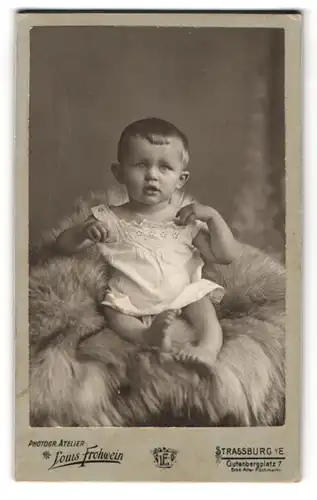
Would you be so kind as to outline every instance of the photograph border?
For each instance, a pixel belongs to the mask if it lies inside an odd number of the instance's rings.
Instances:
[[[301,333],[301,153],[301,41],[302,13],[249,13],[142,13],[94,13],[85,13],[16,13],[16,128],[15,159],[16,168],[15,195],[15,239],[16,299],[15,379],[16,395],[15,415],[16,479],[30,481],[228,481],[266,482],[299,481],[300,471]],[[277,427],[197,428],[126,428],[113,427],[91,428],[33,428],[29,427],[28,376],[29,372],[28,341],[28,247],[29,243],[28,228],[28,187],[29,65],[30,30],[35,26],[164,26],[264,28],[283,28],[285,35],[285,90],[286,196],[286,267],[287,271],[286,304],[286,413],[285,425]],[[122,453],[123,459],[121,464],[102,464],[91,467],[66,467],[50,471],[43,457],[44,448],[33,446],[31,442],[60,440],[76,442],[86,441],[88,446],[98,445],[99,449]],[[266,472],[247,474],[240,472],[232,473],[227,467],[217,464],[216,446],[227,447],[270,447],[278,450],[283,449],[284,461],[279,472]],[[164,446],[177,451],[177,466],[163,469],[154,466],[151,451],[158,446]]]

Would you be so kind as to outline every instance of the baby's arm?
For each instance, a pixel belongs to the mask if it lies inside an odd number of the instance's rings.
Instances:
[[[220,214],[213,208],[195,203],[188,205],[180,210],[178,219],[180,223],[185,224],[199,220],[207,224],[207,228],[202,228],[195,237],[193,243],[200,252],[205,262],[215,262],[221,264],[229,264],[239,253],[240,246],[234,237],[230,229]]]
[[[62,232],[58,237],[55,244],[58,252],[64,255],[71,255],[87,248],[96,242],[102,242],[106,241],[107,235],[108,233],[104,225],[97,220],[94,216],[90,216],[84,223],[70,228]]]
[[[206,221],[208,228],[202,228],[198,233],[193,242],[193,243],[200,252],[206,263],[211,262],[215,262],[221,264],[229,264],[238,256],[240,244],[235,239],[229,227],[219,213],[215,211],[214,215]]]

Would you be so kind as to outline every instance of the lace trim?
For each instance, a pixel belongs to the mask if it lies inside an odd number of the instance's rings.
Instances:
[[[154,221],[144,218],[140,221],[134,220],[129,221],[125,219],[121,219],[112,209],[111,206],[101,205],[93,208],[101,216],[108,213],[115,219],[119,227],[121,226],[124,232],[134,237],[142,237],[146,239],[151,238],[160,238],[167,239],[169,236],[176,240],[185,231],[189,231],[196,233],[192,236],[196,236],[202,224],[197,220],[197,227],[192,226],[182,226],[177,224],[173,221],[159,222]],[[147,233],[142,232],[146,229]],[[159,231],[154,233],[155,229]]]
[[[121,219],[112,209],[111,207],[107,207],[108,209],[120,223],[128,226],[139,227],[144,227],[145,225],[153,227],[159,227],[159,228],[168,226],[177,228],[181,228],[183,227],[178,225],[173,221],[159,222],[150,220],[146,218],[142,218],[142,220],[141,221],[133,220],[129,221],[125,219]],[[141,214],[136,214],[140,215],[141,218]]]

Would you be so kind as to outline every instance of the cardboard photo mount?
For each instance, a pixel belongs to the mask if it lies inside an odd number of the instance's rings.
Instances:
[[[301,104],[300,99],[301,77],[301,14],[282,12],[253,14],[243,13],[104,13],[17,12],[16,17],[16,183],[16,337],[15,478],[20,481],[147,481],[292,482],[300,480],[300,406],[301,312],[300,308],[301,252]],[[286,383],[286,415],[284,425],[277,426],[217,427],[31,427],[29,421],[29,375],[28,310],[29,176],[29,159],[30,39],[32,28],[40,27],[66,26],[172,26],[214,28],[274,28],[284,30],[285,52],[285,101],[286,229],[286,333],[285,337],[286,355],[285,361]]]

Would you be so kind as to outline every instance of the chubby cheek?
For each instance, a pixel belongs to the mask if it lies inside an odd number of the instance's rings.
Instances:
[[[174,192],[178,187],[179,181],[179,177],[174,175],[167,178],[165,180],[166,187],[169,191]]]
[[[133,190],[138,190],[142,188],[144,181],[144,175],[139,171],[133,171],[135,172],[131,172],[126,176],[125,181],[126,186],[129,190],[129,188]]]

